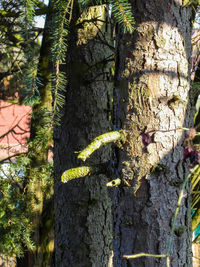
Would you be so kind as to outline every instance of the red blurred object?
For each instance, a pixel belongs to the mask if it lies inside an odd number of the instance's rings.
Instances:
[[[0,100],[0,160],[2,160],[13,155],[17,153],[23,153],[27,151],[27,141],[30,136],[30,124],[32,108],[29,106],[15,104]]]

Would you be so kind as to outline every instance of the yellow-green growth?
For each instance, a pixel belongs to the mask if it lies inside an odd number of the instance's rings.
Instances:
[[[161,258],[165,258],[168,256],[165,254],[161,254],[157,255],[153,254],[141,253],[133,255],[124,255],[123,257],[127,259],[132,259],[142,257],[153,257],[158,258],[156,257]]]
[[[184,0],[183,2],[183,6],[192,5],[199,5],[200,4],[200,0]]]
[[[115,142],[121,138],[121,133],[118,131],[112,131],[99,136],[95,138],[91,144],[89,145],[83,150],[79,153],[78,158],[84,161],[88,158],[89,158],[92,153],[96,150],[98,149],[103,145],[107,143],[114,142]]]
[[[73,179],[84,177],[88,175],[89,175],[93,174],[97,172],[97,169],[95,167],[87,166],[83,166],[81,167],[73,168],[66,171],[62,174],[61,179],[62,182],[65,183]]]
[[[117,186],[121,184],[121,179],[117,178],[117,179],[111,181],[106,184],[107,187],[112,187]]]

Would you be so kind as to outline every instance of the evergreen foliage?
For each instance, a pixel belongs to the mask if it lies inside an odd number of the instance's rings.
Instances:
[[[32,216],[35,214],[32,214],[33,207],[31,206],[32,198],[35,198],[35,192],[32,192],[32,195],[27,193],[27,186],[32,183],[29,180],[27,184],[27,178],[24,174],[30,165],[30,161],[28,157],[23,157],[18,159],[15,163],[10,163],[9,169],[5,172],[1,167],[0,184],[0,211],[1,209],[0,218],[0,232],[1,236],[0,243],[0,252],[10,256],[16,256],[18,257],[23,256],[24,250],[32,250],[34,247],[31,237],[34,225],[32,225]],[[43,187],[44,193],[48,196],[50,187],[52,189],[52,163],[49,164],[42,166],[41,165],[39,169],[35,168],[34,172],[38,175],[38,179],[41,179],[45,182]],[[20,166],[22,168],[19,170]]]
[[[54,73],[52,79],[54,99],[54,119],[56,124],[60,124],[61,115],[60,111],[63,106],[65,102],[63,93],[65,89],[67,81],[66,80],[65,75],[60,69],[61,65],[65,63],[65,57],[67,49],[67,40],[69,25],[72,15],[73,4],[73,0],[63,1],[65,0],[55,0],[53,8],[55,13],[54,20],[53,25],[54,23],[54,31],[52,35],[53,41],[52,50],[52,54],[54,66]]]
[[[29,205],[30,197],[26,195],[26,188],[24,188],[24,183],[26,183],[24,173],[29,163],[29,159],[25,157],[17,160],[16,163],[10,163],[6,171],[1,168],[0,183],[0,211],[1,209],[0,218],[0,231],[1,235],[0,244],[0,252],[10,256],[16,255],[19,256],[23,255],[24,248],[33,250],[34,246],[31,240],[32,227],[31,222],[31,210]]]
[[[37,55],[34,48],[37,47],[37,43],[35,42],[35,38],[34,33],[30,31],[34,26],[34,21],[35,11],[36,1],[34,0],[24,0],[22,2],[21,17],[23,22],[22,25],[22,35],[24,42],[24,56],[25,62],[23,74],[23,78],[24,84],[23,83],[24,90],[26,93],[24,101],[25,104],[33,105],[35,101],[35,98],[39,98],[39,92],[38,90],[36,81],[40,82],[37,79],[37,67],[38,63],[39,51],[37,51]]]
[[[0,67],[1,71],[0,78],[5,79],[9,78],[10,84],[13,79],[13,86],[17,86],[17,90],[19,93],[21,102],[23,101],[32,105],[34,101],[29,103],[28,99],[31,98],[33,99],[33,95],[35,95],[36,85],[36,81],[37,65],[39,53],[39,46],[37,42],[36,43],[37,35],[34,29],[34,15],[35,5],[33,1],[19,1],[15,2],[11,1],[2,1],[2,11],[7,12],[9,15],[11,12],[11,17],[8,15],[0,17],[1,31],[0,30],[1,48],[1,55],[2,63]],[[2,96],[6,96],[6,92],[2,92]],[[13,89],[13,95],[16,91],[16,88]]]
[[[116,0],[110,0],[111,5],[112,3],[112,8],[113,16],[115,19],[117,23],[123,27],[124,32],[127,32],[132,33],[134,29],[134,23],[135,25],[134,19],[133,17],[130,3],[126,0],[120,0],[114,1]]]
[[[5,172],[2,166],[0,174],[0,208],[1,212],[0,217],[0,231],[1,235],[0,244],[0,253],[11,256],[22,257],[25,251],[34,249],[34,245],[32,239],[32,234],[35,229],[34,220],[36,211],[35,207],[41,200],[35,190],[35,184],[40,183],[43,194],[43,204],[52,196],[53,186],[53,182],[52,171],[53,163],[42,160],[48,155],[41,156],[42,153],[51,149],[49,146],[52,141],[52,119],[51,112],[47,111],[45,107],[40,107],[41,99],[37,86],[42,88],[42,84],[38,79],[38,64],[40,53],[40,47],[37,41],[39,32],[34,30],[34,18],[36,6],[39,1],[3,1],[1,7],[7,12],[14,12],[15,17],[8,17],[2,18],[2,25],[7,26],[7,21],[10,21],[9,28],[0,34],[3,41],[4,62],[8,65],[2,66],[5,76],[12,74],[13,78],[18,80],[18,84],[15,83],[15,90],[20,88],[19,93],[20,99],[24,103],[34,106],[32,116],[34,122],[36,118],[40,123],[34,126],[34,132],[33,137],[29,143],[29,150],[26,156],[22,156],[16,155],[15,162],[10,161],[6,164],[10,166]],[[15,30],[17,34],[18,43],[10,42],[11,36],[15,36]],[[40,164],[35,164],[37,158]]]
[[[37,192],[31,189],[36,187],[32,186],[38,181],[42,181],[42,189],[44,197],[44,201],[49,199],[51,197],[53,188],[53,163],[52,161],[48,163],[44,162],[40,165],[34,165],[32,161],[35,158],[39,157],[38,151],[48,148],[51,141],[52,135],[51,118],[46,110],[42,109],[40,116],[45,118],[45,124],[39,127],[38,127],[36,136],[29,144],[29,152],[24,156],[18,156],[15,162],[7,162],[6,164],[7,168],[5,170],[5,164],[1,164],[0,175],[0,211],[1,209],[0,218],[0,232],[1,236],[0,243],[0,252],[10,256],[14,255],[18,257],[23,256],[24,251],[34,249],[34,245],[31,236],[35,226],[32,223],[34,216],[34,204],[40,201],[37,197]]]

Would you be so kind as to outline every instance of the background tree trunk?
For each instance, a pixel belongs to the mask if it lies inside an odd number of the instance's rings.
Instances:
[[[110,130],[111,125],[112,85],[110,80],[111,76],[110,72],[113,53],[110,49],[110,28],[106,6],[97,6],[89,8],[88,13],[83,13],[76,27],[78,12],[73,14],[73,21],[71,26],[66,68],[66,72],[68,83],[66,94],[66,103],[61,127],[56,129],[54,137],[55,147],[54,155],[55,175],[55,265],[60,267],[65,266],[73,266],[80,267],[93,266],[98,267],[107,266],[111,255],[112,241],[111,205],[106,184],[107,178],[103,175],[88,177],[71,181],[66,184],[61,183],[60,179],[62,172],[68,169],[82,165],[94,164],[109,161],[111,154],[110,146],[103,148],[84,164],[77,160],[77,152],[81,150],[86,146],[97,136]]]
[[[169,1],[141,0],[139,1],[131,1],[136,22],[137,28],[133,35],[118,35],[119,55],[116,78],[118,77],[117,85],[120,95],[120,118],[123,128],[128,131],[127,139],[124,146],[124,151],[119,152],[119,170],[122,180],[128,181],[131,187],[124,187],[116,189],[118,202],[115,212],[115,219],[114,266],[166,266],[166,259],[158,258],[143,258],[128,260],[123,259],[123,254],[135,254],[141,252],[155,254],[166,254],[172,222],[177,203],[180,186],[188,172],[187,166],[183,160],[183,147],[184,135],[182,130],[171,130],[181,127],[192,127],[192,114],[189,100],[191,59],[191,7],[182,6],[182,1]],[[189,199],[189,185],[186,192],[178,216],[175,233],[171,250],[171,266],[175,267],[182,266],[192,266],[191,257],[191,213]],[[184,229],[183,234],[178,234],[178,229]]]
[[[27,251],[23,258],[19,258],[17,261],[17,267],[46,267],[53,263],[54,240],[53,221],[54,214],[53,209],[53,190],[52,186],[49,187],[45,184],[44,169],[48,164],[49,158],[49,149],[52,144],[53,136],[51,126],[52,99],[51,90],[51,78],[52,72],[51,51],[50,28],[52,15],[47,15],[44,30],[42,45],[40,51],[40,55],[38,69],[38,77],[40,81],[38,85],[38,90],[40,94],[40,102],[33,106],[31,125],[31,131],[29,149],[29,157],[31,160],[29,168],[26,174],[27,176],[27,194],[32,195],[31,206],[33,216],[33,220],[32,222],[34,226],[32,239],[35,245],[35,249],[32,251]],[[40,135],[40,130],[47,128],[42,139]],[[40,143],[45,143],[37,145],[37,139],[40,139]],[[49,3],[49,7],[51,7],[51,3]]]

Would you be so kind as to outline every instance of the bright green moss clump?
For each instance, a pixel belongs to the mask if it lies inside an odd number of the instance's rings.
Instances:
[[[73,179],[78,178],[84,177],[88,175],[90,175],[96,173],[96,171],[97,171],[95,167],[87,166],[83,166],[81,167],[73,168],[66,171],[62,174],[61,179],[62,182],[65,183]]]

